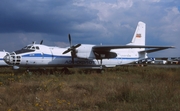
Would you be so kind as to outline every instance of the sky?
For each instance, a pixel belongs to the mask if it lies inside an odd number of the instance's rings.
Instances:
[[[97,45],[101,44],[108,45],[124,45],[130,42],[132,38],[138,22],[141,21],[146,23],[146,45],[171,46],[175,46],[175,49],[169,49],[162,51],[149,54],[149,56],[166,57],[180,57],[180,0],[0,0],[0,50],[5,50],[11,52],[20,49],[34,41],[38,43],[42,40],[44,41],[43,44],[53,46],[65,47],[69,46],[68,38],[68,34],[71,34],[73,44],[81,43],[82,44],[93,44]]]

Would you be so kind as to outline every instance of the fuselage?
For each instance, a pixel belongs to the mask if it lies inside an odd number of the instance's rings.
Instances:
[[[118,65],[121,65],[130,63],[138,61],[140,59],[138,51],[137,51],[134,49],[112,49],[111,52],[113,52],[117,54],[118,55],[114,58],[110,58],[102,59],[102,63],[100,59],[96,59],[94,54],[93,54],[91,50],[94,45],[86,45],[88,44],[83,45],[79,48],[77,48],[77,55],[74,59],[74,62],[72,62],[71,52],[70,54],[70,52],[66,54],[61,54],[68,48],[52,47],[48,46],[39,44],[31,44],[20,50],[18,50],[6,55],[4,58],[4,59],[7,64],[23,67],[38,67],[36,66],[43,67],[49,66],[68,67],[73,67],[92,68],[100,68],[100,66],[107,67],[114,67]]]

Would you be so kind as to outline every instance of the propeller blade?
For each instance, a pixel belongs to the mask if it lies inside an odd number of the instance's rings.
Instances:
[[[82,45],[80,44],[78,44],[73,47],[75,48],[77,48]]]
[[[71,51],[72,50],[68,49],[61,54],[65,54]]]
[[[71,40],[71,37],[69,33],[68,37],[69,37],[70,48],[72,44]]]

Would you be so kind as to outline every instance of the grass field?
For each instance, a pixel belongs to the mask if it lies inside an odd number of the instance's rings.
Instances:
[[[59,72],[55,72],[33,73],[29,73],[22,71],[17,71],[13,72],[10,68],[0,68],[0,111],[88,111],[86,110],[93,111],[180,111],[180,68],[168,68],[146,67],[129,67],[128,69],[121,67],[117,67],[119,68],[107,69],[103,74],[99,74],[95,72],[91,72],[91,74],[84,74],[83,70],[73,69],[70,70],[74,73],[72,74],[59,74]]]

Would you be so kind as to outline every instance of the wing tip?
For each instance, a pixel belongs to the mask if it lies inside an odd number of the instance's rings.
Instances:
[[[170,48],[175,48],[175,46],[171,46]]]

